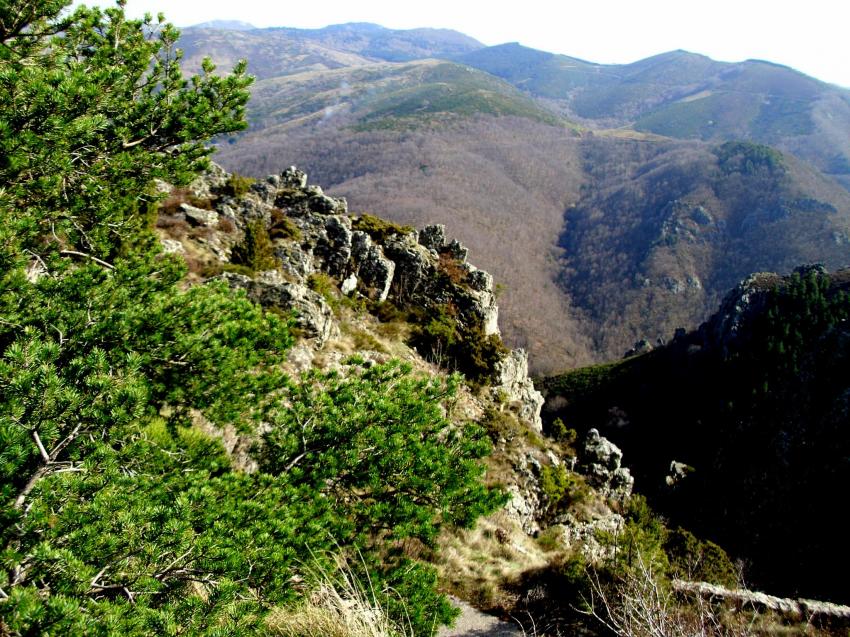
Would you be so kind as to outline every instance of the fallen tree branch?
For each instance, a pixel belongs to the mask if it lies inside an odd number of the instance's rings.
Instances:
[[[71,250],[62,250],[59,254],[71,256],[76,256],[88,259],[111,270],[116,269],[113,265],[94,256],[89,254],[77,251]]]

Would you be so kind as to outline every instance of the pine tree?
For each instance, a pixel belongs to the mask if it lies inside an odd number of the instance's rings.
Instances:
[[[397,554],[398,541],[411,537],[432,543],[442,524],[468,524],[497,505],[501,497],[482,486],[480,458],[489,450],[479,430],[452,425],[442,414],[455,382],[422,381],[395,364],[288,381],[279,366],[292,342],[288,323],[219,283],[186,288],[181,260],[162,254],[151,228],[155,178],[185,184],[207,163],[209,136],[242,128],[249,80],[241,63],[230,76],[218,77],[207,61],[202,75],[185,80],[180,72],[175,29],[161,19],[126,20],[122,2],[108,10],[82,8],[65,17],[63,0],[12,0],[0,6],[0,300],[0,633],[16,635],[257,635],[270,608],[291,602],[301,593],[291,582],[296,569],[332,550],[358,554],[379,590],[389,586],[401,597],[388,600],[388,608],[409,618],[417,635],[428,635],[453,612],[437,591],[433,570]],[[269,426],[260,468],[252,474],[236,467],[215,435],[198,428],[199,421],[256,435],[259,421]]]

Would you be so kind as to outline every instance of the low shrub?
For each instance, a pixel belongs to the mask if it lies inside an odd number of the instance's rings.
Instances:
[[[262,271],[277,268],[280,264],[274,252],[267,228],[261,220],[255,220],[248,223],[245,230],[245,236],[242,243],[233,248],[231,259],[234,264],[245,266],[253,272]]]
[[[367,233],[373,240],[379,243],[383,243],[386,239],[393,235],[403,235],[413,232],[414,228],[407,226],[402,226],[369,214],[365,213],[353,220],[352,225],[353,229]]]
[[[582,477],[575,473],[567,470],[563,465],[557,466],[542,466],[540,485],[546,497],[546,506],[547,514],[553,516],[566,511],[573,505],[579,504],[587,500],[590,495],[590,490]]]
[[[250,187],[256,180],[253,178],[241,175],[237,173],[233,173],[227,180],[223,190],[223,194],[235,197],[242,197],[249,191]]]
[[[299,227],[288,217],[284,211],[278,208],[273,208],[271,215],[271,224],[269,228],[269,235],[271,239],[288,239],[297,241],[301,240],[303,236]]]

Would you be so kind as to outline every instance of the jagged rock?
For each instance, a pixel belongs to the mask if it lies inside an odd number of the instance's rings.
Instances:
[[[356,274],[360,282],[361,291],[365,296],[382,303],[388,296],[396,269],[396,263],[386,258],[380,248],[372,243],[371,238],[365,232],[355,231],[352,237],[352,243],[351,254],[356,264]]]
[[[258,274],[257,279],[233,273],[224,273],[220,277],[232,287],[238,287],[246,290],[248,297],[266,307],[275,307],[296,312],[295,324],[309,338],[315,338],[317,347],[321,347],[327,340],[339,336],[339,329],[329,306],[319,294],[302,285],[285,281],[277,270]]]
[[[600,435],[597,429],[590,429],[587,434],[580,459],[579,468],[586,476],[589,484],[600,491],[603,495],[619,500],[624,500],[630,497],[634,482],[629,470],[621,465],[623,453],[616,445]]]
[[[617,499],[623,500],[629,497],[633,491],[634,483],[634,479],[628,468],[620,467],[613,472],[610,483],[610,492]]]
[[[307,175],[293,166],[284,171],[279,178],[270,178],[269,183],[277,187],[274,205],[287,211],[291,216],[300,216],[312,214],[336,214],[343,215],[347,214],[348,207],[345,199],[331,197],[325,194],[319,185],[307,185]]]
[[[281,264],[281,268],[290,275],[301,280],[305,279],[311,274],[316,273],[312,251],[304,248],[299,245],[293,245],[284,243],[280,243],[275,248],[275,255]]]
[[[480,292],[492,292],[493,286],[493,278],[488,272],[478,269],[470,265],[467,277],[467,284],[472,290]]]
[[[207,210],[184,203],[179,207],[185,215],[187,221],[196,226],[213,227],[217,227],[219,220],[219,214],[213,210]]]
[[[526,490],[521,490],[518,485],[512,484],[507,487],[507,489],[510,499],[505,506],[506,513],[518,521],[523,531],[529,535],[534,535],[540,531],[540,526],[536,519],[537,512],[539,508],[539,500],[533,492]]]
[[[623,517],[617,513],[613,513],[588,521],[581,521],[569,512],[558,517],[555,522],[550,528],[559,542],[567,549],[577,550],[591,563],[599,562],[612,557],[615,550],[614,546],[602,544],[598,539],[601,534],[609,535],[615,535],[622,530],[624,523]]]
[[[396,295],[402,304],[412,301],[419,296],[426,293],[430,286],[430,280],[434,271],[434,267],[427,249],[419,245],[414,237],[407,235],[401,237],[394,235],[385,242],[384,249],[385,255],[395,263]],[[444,299],[434,299],[439,302],[444,302]]]
[[[310,185],[303,189],[303,193],[306,197],[308,209],[312,212],[322,214],[327,214],[342,215],[347,214],[348,209],[346,200],[342,198],[336,198],[326,195],[321,187],[317,185]]]
[[[427,249],[439,252],[445,246],[446,242],[445,226],[441,224],[431,225],[426,226],[419,231],[418,238],[418,243]]]
[[[668,475],[665,478],[665,483],[669,486],[674,486],[684,480],[688,475],[694,471],[694,468],[684,463],[673,460],[670,464]]]
[[[298,189],[304,190],[307,186],[308,180],[307,174],[293,166],[291,166],[283,171],[280,176],[279,187]]]
[[[352,253],[352,239],[351,222],[349,218],[336,215],[331,215],[324,218],[323,231],[314,250],[314,254],[322,259],[325,265],[322,269],[332,276],[341,278],[349,264]]]
[[[485,336],[496,334],[500,334],[498,323],[498,306],[496,302],[495,295],[489,290],[484,290],[478,291],[474,289],[470,288],[468,295],[472,301],[468,311],[480,320]]]
[[[519,403],[518,416],[528,422],[535,431],[542,432],[542,422],[540,414],[544,401],[542,394],[534,388],[533,383],[528,375],[528,361],[527,354],[523,349],[513,350],[502,360],[495,365],[495,378],[492,388],[494,397],[502,396],[510,403]]]
[[[746,316],[752,312],[757,312],[766,301],[767,292],[782,281],[781,276],[771,273],[762,272],[753,274],[742,281],[725,297],[718,312],[710,322],[703,324],[700,328],[700,332],[706,344],[717,348],[725,355],[741,336],[741,332]]]
[[[345,295],[349,295],[356,290],[358,283],[358,279],[355,274],[351,274],[341,282],[340,287],[341,292]]]
[[[597,429],[593,428],[588,431],[583,448],[583,460],[587,465],[596,464],[601,466],[608,471],[612,471],[620,467],[622,458],[622,451],[615,445],[600,435]]]
[[[462,262],[466,261],[468,254],[468,249],[455,239],[447,244],[443,250],[443,252],[449,255],[449,256]]]
[[[268,177],[265,181],[260,181],[252,184],[250,190],[264,203],[268,205],[273,205],[281,184],[281,176],[273,175]]]

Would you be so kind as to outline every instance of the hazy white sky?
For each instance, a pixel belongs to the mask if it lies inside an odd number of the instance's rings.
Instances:
[[[131,15],[164,12],[167,19],[180,27],[215,19],[239,19],[259,27],[280,26],[311,28],[352,21],[373,22],[392,28],[439,27],[456,29],[489,45],[516,41],[531,47],[604,63],[625,63],[674,49],[685,49],[728,62],[756,58],[787,65],[823,80],[850,88],[850,2],[846,0],[607,0],[535,0],[472,2],[461,0],[310,0],[302,2],[247,0],[128,0],[127,10]],[[108,0],[75,0],[75,4],[111,5]]]

